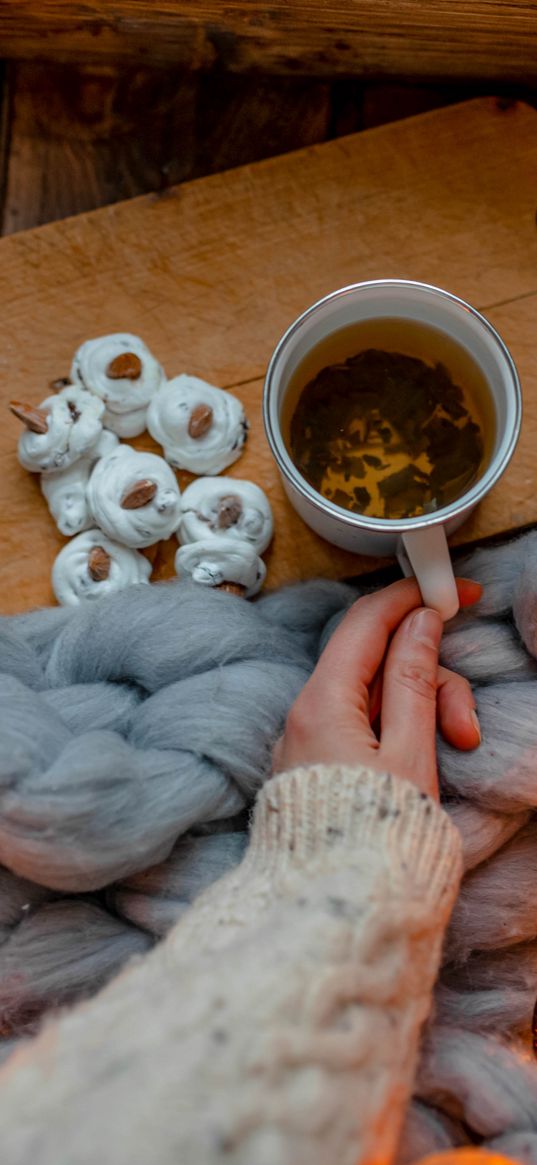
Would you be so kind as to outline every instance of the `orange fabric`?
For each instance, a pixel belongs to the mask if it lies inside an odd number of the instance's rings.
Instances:
[[[458,1148],[435,1153],[419,1159],[414,1165],[516,1165],[515,1159],[481,1149],[475,1148]]]

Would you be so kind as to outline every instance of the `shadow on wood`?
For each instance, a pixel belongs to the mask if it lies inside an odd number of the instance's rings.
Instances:
[[[189,179],[322,140],[328,133],[330,117],[330,88],[325,82],[308,79],[281,79],[277,85],[268,77],[254,79],[217,73],[200,76],[180,70],[118,69],[107,66],[52,66],[33,63],[10,64],[7,71],[7,89],[3,106],[5,121],[3,160],[4,167],[2,233],[9,233],[182,182]]]

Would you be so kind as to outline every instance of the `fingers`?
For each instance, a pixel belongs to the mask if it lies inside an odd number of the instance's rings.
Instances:
[[[438,690],[437,703],[439,728],[446,741],[460,750],[470,750],[478,747],[481,737],[479,723],[475,709],[475,699],[471,688],[467,680],[442,666],[438,670]]]
[[[418,585],[414,579],[406,579],[397,582],[382,590],[361,598],[356,602],[339,625],[324,651],[315,670],[314,676],[316,684],[324,686],[328,694],[339,699],[342,692],[355,692],[364,686],[369,686],[383,659],[390,635],[409,612],[420,604],[421,600]]]
[[[375,676],[371,684],[369,692],[369,720],[372,727],[380,714],[382,703],[383,668],[381,667]]]
[[[384,672],[381,719],[381,753],[388,764],[402,775],[406,775],[424,791],[434,796],[437,792],[436,761],[436,700],[438,676],[438,651],[443,628],[442,619],[437,612],[427,608],[420,608],[405,618],[394,636],[387,655]]]
[[[382,703],[381,744],[385,764],[430,792],[434,792],[436,777],[435,738],[438,674],[438,646],[443,624],[438,613],[421,608],[415,620],[409,615],[422,602],[416,580],[407,579],[358,600],[334,633],[313,673],[290,711],[284,736],[276,745],[273,757],[273,771],[308,763],[351,762],[362,748],[364,756],[379,752],[379,739],[371,727]],[[441,720],[447,737],[458,747],[475,747],[475,725],[470,724],[467,688],[460,687],[442,670]],[[466,580],[458,580],[459,598],[464,607],[481,596],[481,587]],[[432,620],[432,630],[424,625]]]
[[[483,591],[483,587],[479,583],[472,580],[457,577],[456,581],[460,605],[463,608],[470,606],[477,602],[481,598]]]
[[[320,659],[314,674],[315,681],[339,698],[343,691],[358,691],[364,686],[370,685],[384,657],[390,637],[408,613],[423,603],[416,579],[404,579],[370,595],[360,598],[349,611],[334,633]],[[467,606],[477,601],[483,592],[480,584],[467,580],[456,580],[461,606]]]

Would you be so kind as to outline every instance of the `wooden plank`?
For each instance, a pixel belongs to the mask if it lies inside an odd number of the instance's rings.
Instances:
[[[6,165],[2,233],[7,234],[151,191],[162,190],[186,179],[310,144],[327,136],[330,116],[330,89],[326,83],[314,79],[292,78],[273,79],[209,73],[201,76],[177,68],[158,70],[136,67],[50,65],[22,62],[9,67],[9,104],[11,108],[9,150],[2,153]]]
[[[0,234],[6,191],[8,162],[10,150],[11,122],[11,107],[8,80],[8,68],[5,62],[0,62]]]
[[[49,381],[68,372],[72,351],[88,336],[120,329],[141,333],[171,376],[186,370],[238,391],[253,425],[248,451],[231,472],[258,480],[273,499],[278,534],[269,561],[269,585],[318,574],[340,577],[371,568],[371,562],[332,549],[304,528],[286,502],[262,434],[260,416],[261,379],[272,348],[287,324],[309,303],[338,286],[361,279],[398,276],[439,284],[470,301],[497,322],[521,363],[526,392],[525,437],[509,476],[461,536],[465,539],[509,530],[537,520],[530,455],[537,427],[537,391],[532,353],[537,285],[537,239],[535,223],[537,113],[522,104],[502,109],[494,101],[478,100],[191,183],[158,197],[149,196],[0,241],[0,297],[4,339],[0,356],[0,397],[43,397]],[[0,484],[5,549],[0,566],[0,591],[4,611],[50,601],[49,569],[62,540],[55,532],[34,478],[18,466],[15,451],[18,423],[8,415],[0,430],[0,453],[4,470]],[[157,577],[170,576],[171,547],[159,548]]]
[[[236,72],[260,68],[266,71],[322,75],[351,74],[447,79],[469,77],[534,83],[537,40],[536,0],[376,0],[273,0],[269,4],[253,0],[150,0],[87,0],[83,3],[61,0],[4,0],[0,5],[0,43],[2,56],[67,60],[101,59],[115,62],[128,59],[180,64],[196,70],[218,64]]]
[[[455,536],[458,542],[500,534],[506,529],[516,529],[537,521],[537,502],[536,493],[537,481],[535,452],[537,432],[537,362],[535,356],[535,321],[537,317],[537,295],[533,294],[489,309],[485,313],[507,343],[515,359],[521,380],[523,399],[523,423],[520,437],[514,457],[501,482],[474,514],[465,528]]]

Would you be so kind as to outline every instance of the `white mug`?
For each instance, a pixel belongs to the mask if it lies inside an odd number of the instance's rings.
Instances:
[[[414,572],[425,604],[438,610],[445,620],[458,611],[458,598],[446,536],[455,530],[501,477],[514,451],[520,431],[522,406],[519,378],[509,351],[491,324],[471,306],[445,290],[417,282],[388,279],[355,284],[335,291],[309,307],[285,332],[271,357],[265,381],[263,409],[266,434],[291,503],[308,526],[331,543],[359,554],[397,556],[405,573]],[[290,379],[307,355],[332,333],[361,322],[384,318],[407,320],[428,325],[466,351],[480,370],[486,382],[495,419],[495,432],[491,454],[483,473],[461,497],[435,512],[401,520],[375,518],[348,511],[325,498],[308,483],[294,465],[283,436],[282,412]]]

